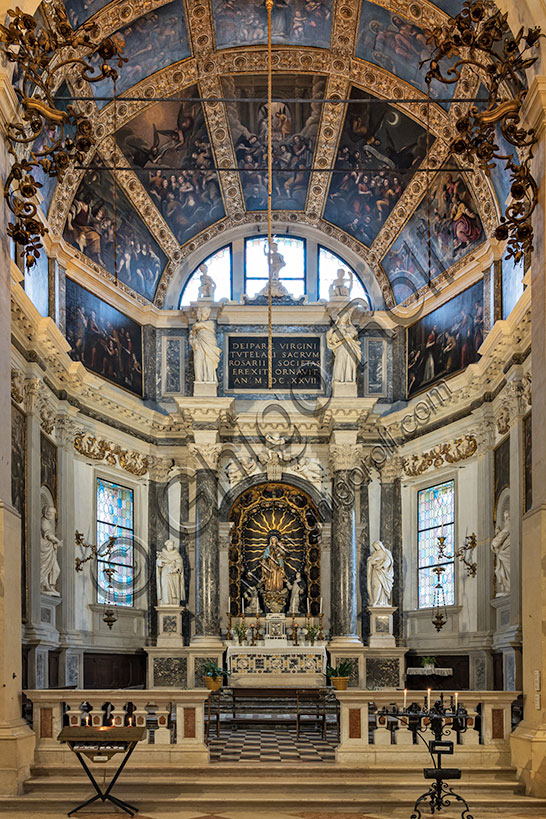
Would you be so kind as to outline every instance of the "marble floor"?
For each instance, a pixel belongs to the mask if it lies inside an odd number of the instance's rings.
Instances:
[[[233,763],[238,762],[304,762],[311,763],[335,761],[335,748],[338,743],[332,739],[323,740],[320,731],[306,731],[300,733],[300,738],[296,739],[296,730],[268,730],[261,728],[249,729],[221,730],[219,738],[211,737],[209,741],[211,762]]]

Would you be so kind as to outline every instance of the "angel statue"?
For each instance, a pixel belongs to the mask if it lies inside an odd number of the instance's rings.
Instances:
[[[346,271],[344,268],[338,268],[335,280],[330,284],[329,291],[330,299],[341,298],[349,299],[353,285],[353,274],[350,269]],[[345,277],[346,272],[348,275],[348,282],[346,282]]]
[[[270,278],[266,286],[260,291],[258,295],[263,296],[269,295],[269,288],[271,285],[271,295],[278,298],[290,295],[280,281],[280,271],[286,264],[283,256],[278,250],[278,243],[272,240],[269,253],[267,243],[264,247],[264,255],[268,258],[271,272]]]
[[[210,299],[214,300],[214,294],[216,286],[215,282],[208,273],[208,266],[204,263],[199,266],[200,278],[200,284],[198,292],[198,299]]]

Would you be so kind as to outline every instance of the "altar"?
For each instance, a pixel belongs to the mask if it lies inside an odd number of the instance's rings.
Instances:
[[[230,673],[230,685],[234,687],[264,686],[281,687],[320,687],[325,685],[326,663],[326,649],[324,645],[289,646],[232,645],[227,648],[227,666]]]

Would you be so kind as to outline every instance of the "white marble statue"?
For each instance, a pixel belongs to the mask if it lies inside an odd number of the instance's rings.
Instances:
[[[495,535],[491,542],[491,548],[495,556],[495,578],[496,584],[495,597],[507,594],[510,590],[510,580],[511,562],[510,547],[510,514],[508,509],[504,511],[502,528],[497,527]]]
[[[361,360],[361,350],[357,331],[351,321],[351,315],[349,311],[343,311],[337,318],[334,325],[328,330],[326,338],[328,348],[334,353],[333,381],[340,383],[355,383],[357,375],[357,368]]]
[[[197,311],[197,320],[190,331],[189,342],[194,352],[194,376],[196,382],[217,383],[217,371],[220,355],[220,348],[217,344],[214,321],[209,319],[210,311],[209,307],[200,307]]]
[[[255,459],[250,456],[245,456],[243,457],[239,457],[235,460],[228,462],[224,470],[229,483],[231,489],[234,486],[244,479],[261,471]]]
[[[353,287],[353,274],[351,270],[346,270],[343,268],[338,268],[336,275],[336,278],[331,284],[329,288],[329,293],[330,299],[341,298],[349,298]],[[348,281],[347,283],[344,276],[348,273]]]
[[[298,571],[296,573],[294,581],[288,585],[291,591],[289,603],[288,613],[297,615],[300,611],[300,604],[303,592],[301,573]]]
[[[57,557],[57,550],[62,544],[62,540],[58,539],[55,534],[55,528],[56,510],[54,506],[46,505],[42,509],[40,548],[40,584],[41,592],[50,595],[59,596],[59,592],[56,588],[56,584],[60,574],[60,568]]]
[[[176,548],[173,540],[169,539],[165,541],[164,547],[156,558],[156,574],[158,605],[162,605],[179,606],[181,601],[184,597],[184,573],[182,557]]]
[[[288,469],[300,475],[307,481],[320,487],[322,484],[324,471],[320,464],[316,461],[302,456],[298,460],[297,465]]]
[[[262,614],[259,601],[258,590],[256,586],[250,586],[243,594],[245,601],[249,601],[245,605],[245,613],[248,614],[258,615]]]
[[[198,299],[214,299],[214,296],[216,285],[214,281],[208,273],[208,266],[204,263],[199,266],[200,278],[200,284],[198,292]]]
[[[377,540],[372,543],[371,552],[367,560],[367,588],[368,592],[369,606],[374,607],[391,606],[391,601],[394,575],[393,570],[393,560],[392,555],[389,549],[385,547],[381,541]]]
[[[272,240],[271,245],[271,255],[268,254],[267,242],[264,248],[264,255],[270,259],[270,264],[271,274],[270,279],[264,288],[259,292],[259,296],[269,295],[269,288],[271,285],[271,293],[272,297],[277,297],[290,296],[287,290],[280,281],[280,271],[285,265],[284,257],[278,250],[278,243]]]

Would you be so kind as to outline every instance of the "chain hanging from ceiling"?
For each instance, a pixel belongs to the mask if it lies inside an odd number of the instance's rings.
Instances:
[[[119,76],[114,64],[120,69],[127,60],[122,55],[123,43],[114,36],[96,40],[98,29],[94,23],[84,24],[76,34],[69,24],[65,9],[59,4],[48,4],[49,14],[43,27],[38,26],[37,21],[18,7],[8,11],[7,25],[0,25],[0,51],[7,61],[15,64],[13,83],[20,107],[20,120],[7,125],[7,149],[13,160],[4,188],[4,196],[14,217],[6,231],[16,244],[24,248],[26,268],[33,266],[40,254],[41,238],[48,230],[39,217],[35,197],[42,184],[36,177],[39,173],[56,178],[59,183],[72,163],[82,164],[96,143],[91,123],[87,116],[69,104],[63,109],[55,98],[56,90],[69,73],[91,83],[108,78],[114,80]]]
[[[431,58],[420,63],[429,66],[426,77],[428,85],[434,80],[449,84],[456,83],[467,66],[476,71],[488,93],[488,97],[481,106],[472,103],[467,113],[461,115],[455,122],[457,137],[452,141],[451,150],[489,174],[498,161],[504,161],[506,170],[511,173],[511,200],[494,234],[497,240],[507,241],[508,257],[519,261],[525,253],[533,250],[533,232],[531,217],[538,200],[537,184],[530,171],[534,145],[537,139],[536,130],[520,127],[521,111],[526,94],[525,71],[535,63],[537,58],[529,55],[543,35],[539,26],[525,31],[522,27],[515,37],[511,34],[506,14],[502,14],[491,0],[464,0],[462,11],[447,23],[427,31],[428,37],[434,48]],[[508,155],[498,144],[498,131],[515,150]]]

